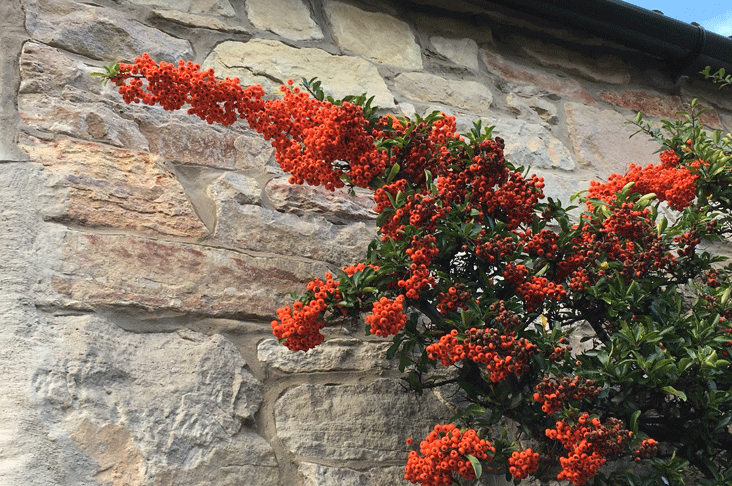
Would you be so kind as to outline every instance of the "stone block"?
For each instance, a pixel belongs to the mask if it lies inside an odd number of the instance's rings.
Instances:
[[[107,62],[111,60],[125,60],[129,61],[145,52],[157,61],[173,62],[180,58],[192,60],[193,54],[191,44],[186,40],[175,38],[156,29],[146,26],[114,9],[82,4],[68,0],[26,0],[24,4],[26,15],[26,26],[32,38],[38,41],[95,59]]]
[[[333,1],[325,3],[325,10],[331,25],[334,39],[341,48],[378,63],[392,65],[407,69],[422,69],[421,51],[408,24],[389,15],[381,12],[369,12],[345,3]]]
[[[448,38],[437,36],[433,36],[429,40],[436,52],[458,65],[462,66],[477,72],[479,70],[478,53],[478,45],[473,39],[465,38]]]
[[[136,5],[142,5],[156,8],[175,9],[182,12],[201,15],[211,15],[220,16],[228,18],[235,17],[236,13],[231,5],[230,0],[117,0],[124,3]]]
[[[660,147],[655,141],[649,140],[647,135],[639,134],[629,138],[637,130],[632,126],[624,124],[628,119],[616,111],[587,106],[569,101],[565,106],[566,120],[569,136],[574,152],[581,167],[590,170],[595,178],[603,183],[611,173],[624,173],[631,163],[642,166],[659,163],[658,155],[653,153]]]
[[[361,339],[349,338],[336,338],[327,340],[316,347],[306,352],[293,352],[273,339],[267,339],[259,343],[257,350],[259,360],[268,368],[287,373],[317,372],[332,371],[367,371],[391,369],[395,368],[395,364],[386,358],[386,352],[392,341],[376,342],[365,342]]]
[[[195,213],[181,186],[173,174],[162,165],[159,157],[144,153],[113,148],[88,142],[77,142],[69,140],[45,141],[33,138],[25,138],[21,147],[29,154],[30,161],[43,167],[48,179],[48,184],[56,193],[56,201],[48,201],[43,210],[44,216],[50,220],[92,228],[102,228],[127,231],[151,235],[199,238],[208,232]]]
[[[312,18],[309,8],[300,0],[279,0],[275,8],[270,0],[248,0],[246,4],[247,15],[250,21],[257,29],[268,30],[282,37],[293,40],[308,40],[323,39],[323,34],[320,28]]]
[[[377,215],[374,211],[375,203],[371,192],[357,192],[351,196],[346,188],[340,188],[333,191],[329,191],[321,186],[290,184],[287,178],[276,178],[266,182],[265,191],[268,201],[277,211],[299,215],[310,214],[319,214],[336,225],[356,221],[374,221]]]
[[[299,467],[299,471],[306,479],[305,486],[361,486],[365,485],[374,486],[392,486],[405,483],[404,476],[405,472],[404,467],[396,466],[389,466],[378,468],[371,468],[363,471],[341,467],[334,467],[306,462],[302,462]]]
[[[560,76],[520,65],[506,59],[498,53],[485,49],[481,49],[480,53],[483,61],[490,72],[510,82],[533,85],[562,96],[582,101],[588,104],[596,103],[591,94],[574,79]]]
[[[664,95],[657,93],[651,93],[635,90],[626,90],[620,93],[611,91],[602,92],[597,95],[604,101],[620,107],[643,113],[648,116],[662,117],[671,120],[680,120],[684,116],[676,114],[679,111],[684,111],[689,108],[684,106],[682,99],[678,96]],[[700,120],[704,125],[714,129],[721,129],[722,125],[717,112],[711,107],[700,104],[699,108],[705,108],[708,110],[700,116]]]
[[[405,441],[408,437],[420,438],[426,436],[435,424],[454,414],[453,410],[429,391],[420,396],[404,389],[403,381],[395,379],[378,379],[371,383],[347,384],[303,384],[287,390],[275,403],[275,417],[277,436],[292,453],[300,456],[334,460],[405,461],[411,448]]]
[[[490,90],[484,85],[475,81],[463,80],[456,80],[445,78],[427,73],[407,72],[398,75],[395,79],[395,89],[411,100],[425,102],[439,103],[455,107],[475,114],[487,113],[493,101],[493,96]]]
[[[490,125],[496,126],[493,132],[494,136],[499,136],[504,139],[506,144],[504,152],[507,159],[516,166],[539,168],[551,168],[571,171],[575,169],[575,164],[570,150],[548,130],[541,125],[518,120],[503,118],[490,119]]]
[[[56,305],[67,308],[90,309],[100,307],[130,308],[161,312],[169,311],[214,317],[254,317],[270,321],[274,316],[277,308],[291,301],[289,294],[302,288],[312,275],[323,275],[328,269],[324,264],[272,255],[243,252],[183,243],[165,242],[134,236],[83,233],[75,231],[62,231],[46,238],[40,251],[60,255],[40,284],[38,298],[41,305]]]
[[[243,85],[261,84],[270,95],[289,79],[296,80],[318,78],[327,94],[337,98],[365,93],[375,97],[373,104],[382,108],[391,109],[395,107],[393,98],[375,66],[366,60],[352,56],[337,56],[315,48],[295,48],[274,40],[254,39],[248,42],[227,41],[220,44],[209,54],[203,64],[205,68],[213,67],[219,76],[239,77]]]
[[[506,97],[507,104],[510,110],[529,122],[536,123],[546,122],[552,125],[557,125],[559,121],[558,113],[556,105],[549,101],[535,96],[520,96],[519,94],[509,93]]]
[[[163,486],[178,484],[255,484],[278,485],[279,473],[273,451],[267,442],[248,426],[263,401],[263,386],[245,368],[246,363],[235,346],[220,335],[207,336],[185,329],[174,333],[128,333],[100,316],[78,315],[53,318],[34,338],[43,349],[28,366],[32,376],[31,389],[49,435],[56,438],[55,455],[59,458],[80,451],[92,460],[57,466],[81,484],[98,484],[92,480],[115,484],[153,484]]]
[[[223,32],[238,34],[249,34],[251,30],[239,24],[223,21],[217,18],[207,15],[193,14],[170,9],[156,9],[150,12],[149,18],[154,21],[162,20],[178,24],[183,26],[197,28],[203,28]]]

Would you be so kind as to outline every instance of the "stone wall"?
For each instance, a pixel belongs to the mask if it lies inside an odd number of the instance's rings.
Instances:
[[[672,83],[654,62],[638,53],[564,28],[496,9],[483,9],[459,2],[407,2],[298,0],[4,0],[0,5],[0,255],[0,365],[4,379],[0,402],[0,485],[130,485],[383,486],[401,484],[409,437],[421,438],[434,423],[452,415],[449,395],[429,392],[419,399],[402,387],[395,365],[384,357],[388,342],[363,336],[363,328],[326,328],[326,343],[307,353],[292,353],[277,344],[269,330],[274,311],[310,277],[358,259],[375,232],[371,197],[291,185],[272,159],[272,148],[243,124],[224,128],[156,108],[124,105],[112,85],[101,86],[88,75],[104,64],[148,52],[158,60],[192,59],[224,76],[239,76],[244,83],[261,83],[270,93],[288,78],[319,77],[334,96],[370,92],[381,107],[410,115],[439,109],[456,116],[463,131],[479,117],[507,141],[507,157],[546,178],[548,195],[563,198],[630,165],[655,162],[656,147],[622,123],[640,109],[655,117],[673,117],[683,101],[698,96],[710,110],[704,119],[711,128],[732,130],[732,103],[701,81]],[[483,484],[500,484],[496,476],[487,476]]]

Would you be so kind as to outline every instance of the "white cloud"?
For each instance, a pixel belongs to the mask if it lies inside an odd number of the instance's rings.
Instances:
[[[699,22],[705,29],[724,36],[728,36],[732,35],[732,10],[728,10],[728,11],[705,21]]]

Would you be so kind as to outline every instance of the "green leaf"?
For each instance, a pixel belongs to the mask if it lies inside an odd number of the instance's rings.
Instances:
[[[635,432],[633,434],[637,433],[638,429],[638,424],[639,418],[641,414],[641,410],[637,410],[632,414],[630,422],[631,431]]]
[[[677,396],[681,398],[683,402],[684,401],[687,401],[687,397],[685,393],[686,392],[676,390],[674,387],[670,386],[666,386],[662,388],[662,390],[671,395]]]
[[[477,458],[470,454],[465,455],[469,460],[474,470],[476,478],[480,478],[482,474],[482,467],[480,462]]]
[[[386,184],[391,183],[399,172],[400,168],[399,164],[395,163],[390,170],[386,180]]]

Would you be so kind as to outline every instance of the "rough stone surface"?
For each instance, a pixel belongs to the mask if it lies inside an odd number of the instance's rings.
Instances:
[[[376,217],[374,210],[375,204],[371,193],[359,192],[353,195],[348,194],[347,189],[343,188],[330,191],[319,186],[297,185],[288,183],[287,178],[276,178],[269,181],[264,189],[269,202],[280,212],[298,214],[320,214],[328,220],[334,223],[342,223],[356,220],[373,221]]]
[[[126,3],[161,8],[177,9],[178,11],[194,14],[200,14],[215,15],[225,17],[235,17],[236,13],[231,5],[230,0],[122,0]]]
[[[409,98],[416,101],[442,103],[474,113],[480,114],[488,112],[493,101],[493,96],[490,90],[484,85],[474,81],[458,80],[449,79],[426,73],[408,72],[397,75],[395,79],[395,88]]]
[[[238,34],[249,33],[249,29],[242,26],[223,21],[217,18],[206,15],[193,14],[169,9],[155,9],[150,14],[150,19],[154,20],[163,20],[189,27],[199,27],[224,32],[229,32]]]
[[[326,484],[330,484],[344,486],[361,486],[365,485],[374,486],[390,486],[405,483],[404,476],[404,468],[395,466],[380,468],[372,468],[365,471],[360,471],[352,469],[336,467],[330,467],[313,463],[304,462],[300,465],[299,470],[306,478],[305,486],[320,486]]]
[[[246,5],[247,17],[257,29],[268,30],[288,39],[297,40],[322,39],[324,34],[312,18],[308,7],[300,0],[283,0],[278,3],[277,7],[273,8],[272,2],[268,0],[247,0]]]
[[[288,373],[314,372],[331,370],[340,371],[364,371],[394,368],[394,364],[386,359],[386,351],[392,342],[365,342],[360,339],[350,338],[337,338],[328,340],[317,347],[306,352],[300,352],[294,353],[278,343],[275,339],[267,339],[259,343],[257,348],[259,360],[269,368]]]
[[[635,90],[626,90],[620,93],[614,92],[601,92],[598,95],[602,100],[612,104],[651,116],[658,116],[668,119],[682,119],[682,115],[678,115],[677,112],[686,110],[681,98],[677,96],[664,95]],[[704,125],[714,129],[720,129],[722,124],[717,113],[713,108],[700,104],[700,108],[705,108],[708,110],[700,116],[700,120]]]
[[[155,60],[172,62],[180,58],[192,59],[193,53],[190,43],[186,40],[178,39],[147,26],[112,9],[101,7],[83,5],[69,0],[25,0],[24,5],[27,16],[26,25],[32,37],[36,40],[92,58],[104,61],[123,59],[130,60],[146,51]]]
[[[340,47],[375,62],[397,66],[408,69],[422,69],[422,62],[421,51],[408,24],[382,12],[368,12],[348,4],[334,1],[327,1],[325,9],[332,28],[334,38]]]
[[[506,101],[510,110],[528,121],[535,123],[545,122],[556,126],[559,122],[557,107],[550,101],[534,96],[523,97],[513,93],[509,93],[506,97]]]
[[[627,84],[630,80],[630,74],[627,67],[618,57],[611,55],[598,54],[597,57],[591,57],[575,50],[571,50],[556,44],[549,44],[543,41],[520,38],[517,42],[521,45],[521,49],[541,66],[560,69],[570,74],[575,74],[583,78],[602,83],[617,84]],[[597,51],[602,52],[602,48]]]
[[[575,165],[570,150],[548,130],[540,125],[533,124],[518,120],[506,119],[502,118],[489,121],[496,126],[492,133],[503,138],[506,144],[504,152],[508,160],[517,166],[544,168],[556,168],[568,171],[575,170]]]
[[[322,81],[323,88],[332,96],[341,98],[346,95],[368,93],[375,97],[374,104],[384,108],[394,108],[394,101],[392,96],[374,65],[360,58],[352,56],[337,56],[315,48],[294,48],[273,40],[254,39],[246,43],[231,41],[220,43],[204,61],[204,67],[213,67],[219,76],[239,77],[243,84],[261,84],[269,94],[280,89],[278,88],[289,79],[309,79],[316,77]]]
[[[591,104],[597,103],[589,92],[573,79],[552,74],[547,74],[539,70],[528,68],[507,60],[498,53],[484,49],[480,49],[481,57],[489,71],[509,81],[514,82],[538,86],[550,92],[555,93]]]
[[[590,107],[577,103],[570,102],[565,104],[565,110],[569,135],[576,157],[582,168],[589,169],[603,181],[612,173],[624,173],[631,163],[644,166],[650,163],[659,164],[659,158],[654,153],[659,147],[656,142],[647,140],[642,134],[629,138],[636,130],[631,126],[623,124],[628,119],[615,111]]]
[[[164,479],[174,468],[177,481],[201,475],[204,470],[212,484],[237,484],[257,478],[257,484],[277,485],[277,464],[269,444],[244,425],[262,405],[263,387],[245,368],[246,363],[234,345],[219,335],[209,337],[193,331],[183,330],[176,333],[130,334],[100,317],[88,316],[53,317],[37,338],[43,340],[44,352],[39,354],[32,368],[32,388],[35,401],[44,412],[49,433],[62,439],[70,436],[78,449],[92,458],[98,465],[96,470],[85,471],[99,481],[115,484],[182,484]]]
[[[275,406],[275,419],[278,435],[290,451],[301,456],[343,460],[364,460],[389,461],[399,457],[407,457],[410,447],[405,444],[406,437],[424,437],[436,422],[451,414],[450,408],[441,402],[429,391],[419,397],[402,389],[400,380],[388,379],[379,379],[369,384],[341,385],[317,385],[303,384],[289,390],[278,399]],[[313,411],[304,416],[302,410]],[[402,417],[412,417],[406,422]]]
[[[28,153],[32,162],[43,166],[49,178],[49,186],[55,189],[58,201],[54,202],[48,201],[44,210],[44,216],[50,220],[90,227],[123,230],[146,234],[198,238],[207,233],[206,229],[195,213],[180,184],[170,171],[161,164],[158,157],[143,153],[111,148],[87,142],[81,143],[68,140],[44,141],[30,138],[25,140],[22,146]]]
[[[478,45],[473,39],[467,38],[458,38],[458,39],[435,36],[430,38],[430,42],[436,51],[438,53],[458,65],[466,67],[474,71],[479,71],[478,52]]]
[[[40,285],[42,303],[88,310],[95,307],[107,306],[165,310],[220,317],[237,317],[256,316],[271,320],[277,308],[289,299],[288,294],[301,286],[312,275],[321,275],[328,269],[324,264],[280,257],[273,255],[257,255],[191,244],[165,242],[130,236],[80,233],[76,231],[65,231],[48,237],[43,244],[62,249],[61,261],[54,265],[53,271]]]
[[[0,128],[0,163],[12,161],[26,161],[26,156],[17,146],[16,140],[18,132],[19,117],[16,104],[16,98],[19,85],[19,78],[17,70],[17,59],[27,35],[23,23],[24,15],[20,5],[15,2],[4,2],[0,7],[0,18],[6,19],[0,35],[0,51],[5,55],[0,60]]]

